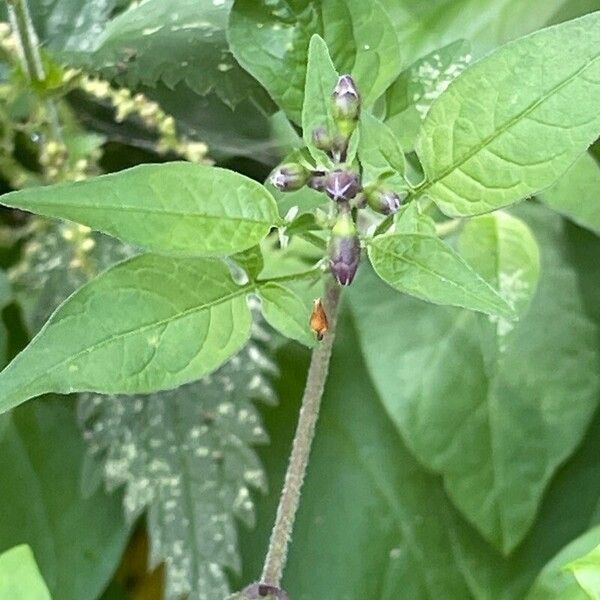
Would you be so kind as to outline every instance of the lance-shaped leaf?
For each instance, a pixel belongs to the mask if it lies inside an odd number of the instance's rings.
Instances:
[[[40,332],[0,375],[0,413],[5,411],[32,397],[48,392],[68,393],[78,391],[95,391],[103,393],[140,393],[172,388],[199,378],[215,369],[244,345],[249,336],[251,319],[245,296],[248,290],[234,282],[226,265],[217,259],[174,259],[151,255],[143,255],[117,265],[80,289],[59,308]]]
[[[370,113],[365,113],[361,116],[360,125],[360,137],[358,149],[358,155],[362,166],[365,183],[371,183],[383,177],[403,174],[405,169],[405,160],[403,152],[398,140],[390,128]]]
[[[377,274],[389,285],[400,291],[434,303],[465,307],[469,309],[510,318],[515,315],[510,305],[453,250],[440,239],[430,235],[413,233],[378,236],[371,241],[368,248],[370,260]]]
[[[590,153],[584,153],[556,184],[542,193],[539,197],[542,201],[553,209],[574,221],[578,224],[600,234],[600,165],[597,159]]]
[[[33,554],[30,547],[26,545],[20,545],[0,554],[0,597],[22,600],[51,600],[51,596],[38,568]]]
[[[250,444],[265,443],[267,437],[252,400],[274,400],[274,395],[266,375],[273,374],[273,365],[257,344],[252,343],[214,373],[198,382],[167,392],[131,397],[83,394],[79,401],[79,416],[92,460],[98,462],[109,490],[125,485],[124,508],[130,523],[146,510],[150,545],[150,569],[165,563],[166,586],[165,595],[166,600],[193,599],[222,600],[229,591],[225,569],[239,571],[240,565],[237,548],[236,516],[250,527],[254,521],[254,508],[250,488],[266,490],[266,482],[262,467]]]
[[[473,215],[488,212],[516,202],[553,184],[596,138],[600,132],[600,11],[581,18],[540,31],[504,46],[462,73],[436,101],[427,115],[416,149],[424,168],[426,179],[420,190],[429,194],[447,215]]]
[[[245,250],[262,240],[279,218],[275,201],[262,185],[239,174],[223,169],[181,162],[158,165],[143,165],[128,170],[83,181],[39,188],[30,188],[0,196],[0,203],[46,216],[63,218],[83,224],[138,246],[163,254],[183,256],[224,256]]]

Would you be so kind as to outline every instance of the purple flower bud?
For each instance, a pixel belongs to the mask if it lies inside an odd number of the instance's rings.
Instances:
[[[272,185],[281,191],[293,191],[302,188],[308,181],[311,173],[300,164],[296,163],[287,163],[280,166],[272,172],[269,179]]]
[[[337,202],[345,202],[355,197],[360,190],[360,184],[358,176],[353,171],[339,170],[334,170],[327,175],[325,181],[325,191],[331,199]]]
[[[361,251],[360,246],[360,242],[356,228],[351,215],[350,211],[345,211],[340,214],[336,223],[333,228],[329,246],[329,262],[331,271],[339,284],[346,286],[351,284],[356,274],[359,264]]]
[[[308,187],[318,191],[325,191],[326,181],[326,176],[321,174],[313,174],[309,180],[307,184]]]
[[[319,127],[313,130],[312,136],[312,140],[315,147],[323,151],[328,152],[332,151],[333,142],[332,138],[324,127]]]
[[[392,214],[398,211],[405,197],[405,194],[400,194],[390,189],[376,187],[367,191],[367,201],[369,206],[376,212],[386,215]]]
[[[332,95],[333,107],[333,115],[336,120],[341,120],[356,121],[359,115],[361,102],[359,93],[353,80],[350,75],[342,75],[338,80]]]
[[[268,600],[272,599],[279,600],[289,600],[289,597],[286,592],[277,587],[261,583],[253,583],[242,591],[239,596],[234,596],[234,598],[253,600]]]

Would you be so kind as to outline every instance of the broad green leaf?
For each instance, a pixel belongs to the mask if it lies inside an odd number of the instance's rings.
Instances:
[[[590,552],[585,555],[566,565],[565,569],[571,571],[580,586],[592,600],[600,600],[600,544],[594,547]]]
[[[241,253],[236,254],[231,257],[246,273],[250,280],[253,281],[259,276],[264,267],[264,261],[261,249],[259,245],[257,245]]]
[[[19,545],[0,554],[0,597],[15,600],[51,600],[51,596],[38,568],[33,554],[30,547],[26,545]]]
[[[491,328],[489,318],[462,310],[434,307],[390,292],[366,268],[350,292],[366,363],[388,412],[412,451],[425,465],[443,476],[446,488],[454,503],[485,538],[506,553],[512,550],[522,540],[534,520],[542,496],[553,473],[578,446],[596,408],[600,391],[600,352],[598,345],[600,272],[596,260],[600,247],[595,237],[573,227],[563,231],[563,220],[532,204],[518,212],[531,227],[540,246],[541,278],[530,308],[513,329],[500,338],[498,328]]]
[[[68,52],[61,54],[66,61],[115,80],[121,85],[134,88],[142,84],[153,86],[159,81],[171,88],[182,81],[198,94],[204,95],[213,91],[227,104],[234,106],[246,98],[252,98],[264,104],[266,97],[264,90],[239,65],[230,53],[225,36],[232,0],[199,3],[194,0],[172,0],[166,3],[161,0],[146,0],[120,13],[92,35],[88,34],[85,47],[77,48],[81,52]]]
[[[332,94],[338,78],[338,74],[331,60],[326,44],[322,38],[314,34],[309,44],[305,91],[302,112],[302,127],[304,140],[317,164],[328,165],[329,162],[325,153],[314,146],[312,136],[314,129],[323,128],[333,140],[337,130],[332,112]]]
[[[365,113],[361,116],[360,125],[360,136],[358,154],[363,170],[364,183],[368,184],[389,176],[396,176],[404,174],[405,166],[405,158],[397,138],[388,126],[369,113]]]
[[[576,569],[571,568],[583,559],[586,563],[585,558],[597,548],[600,541],[600,527],[595,527],[580,537],[573,541],[558,553],[544,568],[527,596],[527,600],[590,600],[598,597],[585,592],[584,587],[579,585],[576,574]]]
[[[460,253],[471,266],[506,300],[513,306],[518,314],[524,313],[528,307],[536,289],[539,277],[540,265],[539,251],[536,240],[528,226],[522,220],[501,211],[473,218],[466,223],[461,232],[459,239]],[[497,334],[500,338],[514,327],[514,323],[500,318],[497,323]]]
[[[73,295],[56,311],[43,329],[0,375],[0,413],[5,411],[32,397],[48,392],[69,393],[79,391],[94,391],[102,393],[142,393],[172,388],[199,378],[215,369],[244,345],[249,336],[251,320],[245,297],[249,289],[235,284],[224,262],[208,259],[173,259],[151,255],[142,255],[119,264],[90,282]]]
[[[54,600],[79,600],[99,597],[119,564],[130,531],[121,515],[119,495],[108,496],[103,490],[97,490],[89,497],[82,497],[80,482],[85,446],[78,429],[71,401],[49,397],[22,407],[3,417],[8,423],[0,441],[0,501],[2,508],[0,519],[0,552],[19,544],[28,544],[33,550],[42,575]],[[8,600],[16,600],[21,597],[0,593],[0,598]]]
[[[11,302],[13,294],[9,280],[5,272],[0,270],[0,312]],[[7,348],[8,340],[8,333],[0,313],[0,365],[4,366],[6,359]]]
[[[437,100],[427,115],[416,148],[427,178],[419,190],[430,195],[445,214],[453,216],[481,214],[512,204],[553,184],[597,137],[600,131],[600,12],[535,33],[506,45],[463,72]]]
[[[400,75],[384,94],[385,122],[397,137],[404,148],[408,150],[413,148],[422,123],[433,103],[445,90],[452,81],[468,66],[472,59],[470,44],[465,40],[460,40],[438,49],[419,59],[405,70]]]
[[[308,288],[304,285],[298,290],[298,285],[293,282],[280,283],[274,281],[258,286],[261,307],[264,318],[271,326],[285,336],[296,340],[311,348],[316,344],[315,335],[309,328],[309,322],[312,309],[312,299],[320,294],[320,287]],[[313,294],[309,293],[313,289]]]
[[[485,313],[507,317],[514,316],[511,306],[454,251],[440,239],[429,235],[413,233],[378,236],[371,241],[368,247],[369,257],[376,272],[384,281],[397,290],[437,304],[460,306]]]
[[[419,233],[432,236],[436,236],[436,225],[432,218],[426,214],[421,213],[418,202],[410,202],[394,215],[393,220],[394,226],[393,233],[407,233],[411,234],[415,233]]]
[[[558,212],[571,219],[578,224],[600,234],[600,163],[589,153],[585,153],[580,157],[561,179],[553,186],[542,193],[539,197],[543,202]]]
[[[236,527],[236,516],[249,527],[255,522],[251,488],[266,491],[266,481],[262,467],[250,445],[267,442],[267,437],[252,400],[274,400],[273,390],[266,376],[273,374],[273,365],[256,343],[251,343],[213,374],[198,382],[173,391],[135,397],[83,394],[79,401],[79,417],[92,460],[97,463],[110,490],[125,485],[124,508],[129,522],[134,522],[145,510],[150,542],[149,569],[165,564],[165,600],[191,599],[222,600],[230,591],[224,569],[240,571]]]
[[[358,3],[345,0],[301,0],[291,3],[280,0],[236,0],[232,9],[228,34],[233,54],[241,65],[253,75],[295,122],[300,123],[301,119],[309,41],[313,34],[320,34],[327,44],[334,64],[340,73],[352,73],[362,94],[365,105],[370,105],[383,93],[400,71],[400,49],[396,33],[387,11],[378,0]]]
[[[182,256],[225,256],[250,248],[265,237],[274,223],[279,219],[274,199],[260,184],[234,172],[214,167],[178,162],[159,165],[142,165],[128,170],[83,181],[38,188],[29,188],[0,196],[0,202],[9,206],[31,211],[46,216],[62,218],[78,222],[141,247],[161,253]]]

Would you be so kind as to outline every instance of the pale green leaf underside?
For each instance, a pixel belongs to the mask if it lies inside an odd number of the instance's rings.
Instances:
[[[437,304],[459,306],[486,313],[508,317],[514,316],[510,305],[457,254],[439,238],[422,234],[395,234],[374,238],[368,249],[371,262],[378,275],[395,289]]]
[[[416,147],[427,178],[419,191],[428,193],[446,214],[456,216],[481,214],[508,205],[548,187],[566,170],[596,138],[600,132],[600,13],[593,13],[582,18],[543,30],[504,46],[468,69],[451,84],[429,111]]]
[[[0,375],[0,412],[4,412],[30,398],[47,392],[68,393],[78,391],[95,391],[103,393],[141,393],[171,388],[199,378],[216,368],[243,346],[249,337],[251,318],[245,297],[248,291],[233,281],[225,264],[212,259],[174,259],[144,254],[119,264],[80,289],[59,308],[40,332]]]
[[[0,598],[16,600],[52,600],[49,591],[39,571],[30,547],[26,545],[20,545],[0,554]]]
[[[586,592],[590,599],[595,600],[600,600],[600,545],[598,545],[584,556],[568,564],[565,568],[572,572],[580,587]]]
[[[156,253],[182,256],[226,256],[244,250],[260,242],[279,219],[275,201],[262,185],[246,177],[224,169],[181,162],[158,165],[142,165],[128,170],[83,181],[39,188],[26,189],[1,196],[0,203],[46,216],[62,218],[80,223]]]
[[[545,204],[582,226],[600,234],[600,165],[592,154],[585,152],[556,184],[542,193],[539,197]]]

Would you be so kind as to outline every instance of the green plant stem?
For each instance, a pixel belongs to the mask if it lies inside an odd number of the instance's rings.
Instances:
[[[310,452],[328,371],[335,333],[341,289],[331,277],[326,284],[325,308],[329,323],[329,329],[320,345],[313,350],[302,401],[298,422],[286,475],[261,579],[262,583],[279,588],[288,553],[288,548],[301,495],[301,490],[308,464]]]
[[[34,27],[28,5],[26,0],[7,0],[10,23],[16,37],[19,56],[21,60],[23,70],[30,81],[34,83],[42,83],[47,79],[39,48],[39,40]],[[62,137],[57,108],[51,99],[44,102],[53,138],[57,141],[61,141]]]

